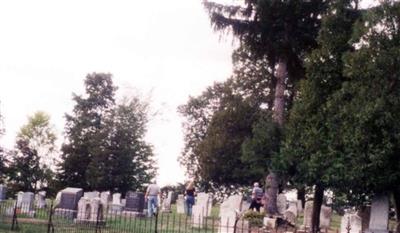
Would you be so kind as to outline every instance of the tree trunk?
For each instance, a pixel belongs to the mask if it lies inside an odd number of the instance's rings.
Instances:
[[[284,120],[285,98],[285,91],[286,87],[285,82],[287,79],[288,72],[287,71],[287,66],[286,61],[282,60],[280,60],[277,66],[275,77],[276,77],[276,81],[274,98],[273,115],[273,119],[278,125],[283,126]]]
[[[397,223],[396,232],[399,233],[400,233],[400,189],[395,189],[393,192],[394,201],[396,214]]]
[[[305,186],[303,186],[297,189],[297,200],[301,200],[302,207],[304,210],[305,204],[305,196],[306,192],[305,190]]]
[[[285,83],[288,74],[286,61],[284,59],[280,59],[277,65],[276,73],[275,74],[276,80],[273,111],[273,121],[282,127],[283,125],[284,119],[285,99],[285,95],[284,97],[286,87]],[[267,184],[266,196],[267,200],[265,208],[268,214],[277,214],[277,202],[276,204],[277,199],[278,189],[279,180],[276,174],[271,171],[267,178]]]
[[[313,207],[312,217],[311,226],[311,232],[314,233],[319,232],[320,217],[320,213],[323,200],[324,190],[324,189],[321,184],[317,184],[315,188],[314,198]]]

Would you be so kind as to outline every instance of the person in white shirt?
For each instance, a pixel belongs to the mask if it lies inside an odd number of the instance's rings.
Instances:
[[[158,199],[160,194],[160,189],[155,180],[154,179],[153,183],[148,186],[147,189],[145,196],[145,199],[147,199],[148,205],[148,217],[150,217],[156,214],[157,212],[158,203]]]

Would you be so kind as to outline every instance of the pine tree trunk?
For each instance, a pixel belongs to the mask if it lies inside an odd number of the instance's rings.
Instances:
[[[312,233],[320,232],[319,231],[320,217],[320,213],[323,200],[324,190],[324,188],[319,184],[317,184],[315,188],[314,198],[313,207],[312,217],[311,226]]]
[[[286,60],[282,59],[278,62],[275,76],[276,78],[275,92],[274,99],[273,114],[272,118],[279,126],[283,126],[284,119],[285,97],[284,95],[286,87],[285,83],[288,74]],[[270,185],[267,185],[266,196],[267,194],[267,200],[265,208],[268,214],[277,214],[277,204],[278,184],[279,184],[277,175],[271,172],[267,177],[267,184],[270,183]]]
[[[305,196],[306,192],[305,190],[305,186],[303,186],[297,189],[297,200],[301,200],[302,207],[304,210],[305,204]]]

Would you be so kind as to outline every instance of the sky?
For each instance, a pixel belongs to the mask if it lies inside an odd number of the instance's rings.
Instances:
[[[140,95],[151,100],[151,111],[158,113],[149,123],[146,138],[154,147],[159,168],[158,181],[162,185],[185,181],[184,172],[176,160],[183,148],[182,119],[177,112],[177,107],[186,103],[189,95],[198,95],[209,85],[216,81],[222,81],[229,77],[231,70],[232,41],[213,32],[207,15],[200,0],[178,0],[128,1],[76,0],[62,1],[46,0],[24,1],[0,1],[0,4],[0,101],[0,111],[3,116],[6,133],[0,140],[1,144],[9,149],[13,148],[16,133],[22,125],[26,123],[28,116],[39,110],[49,113],[59,136],[58,144],[63,142],[62,134],[64,127],[64,114],[71,112],[73,106],[72,93],[83,94],[83,81],[87,73],[104,72],[113,74],[114,84],[119,87],[118,96]]]
[[[158,112],[150,121],[148,127],[147,141],[153,144],[159,168],[157,180],[162,185],[185,181],[183,168],[179,166],[177,159],[183,148],[182,119],[177,112],[177,107],[187,102],[189,95],[196,96],[214,82],[226,80],[232,72],[231,53],[235,46],[229,37],[221,37],[211,29],[209,19],[200,0],[160,0],[144,1],[122,0],[73,0],[65,1],[43,0],[18,0],[16,1],[0,1],[0,111],[3,116],[6,133],[0,140],[0,144],[9,149],[13,148],[16,133],[22,125],[27,122],[27,117],[37,111],[42,110],[49,114],[59,136],[58,144],[63,143],[64,113],[70,113],[73,107],[72,93],[83,94],[83,82],[86,74],[94,72],[105,72],[113,74],[114,84],[119,87],[118,96],[140,95],[151,101],[151,112]],[[369,5],[370,1],[364,1],[364,6]],[[228,3],[233,0],[223,0]]]

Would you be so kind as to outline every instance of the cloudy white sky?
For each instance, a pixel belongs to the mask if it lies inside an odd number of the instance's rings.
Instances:
[[[197,95],[207,86],[227,78],[231,71],[231,53],[233,48],[231,39],[222,39],[212,31],[208,18],[201,4],[201,0],[158,0],[146,1],[124,0],[73,0],[65,1],[43,0],[18,0],[16,1],[0,1],[0,111],[3,116],[6,135],[0,139],[0,143],[9,149],[13,147],[16,132],[27,120],[27,116],[39,110],[49,113],[62,143],[62,133],[64,125],[64,114],[71,111],[74,103],[71,98],[73,92],[81,94],[83,90],[83,81],[87,73],[96,72],[108,72],[113,74],[115,84],[120,87],[119,95],[139,94],[150,97],[152,101],[152,110],[160,113],[150,121],[147,138],[154,146],[160,169],[158,179],[161,184],[180,182],[184,181],[184,174],[177,161],[183,146],[181,119],[176,110],[177,106],[185,103],[190,95]]]
[[[220,40],[218,35],[213,33],[207,16],[199,0],[108,1],[94,0],[80,0],[60,1],[48,0],[24,1],[0,1],[0,4],[0,95],[0,110],[3,115],[6,132],[0,143],[9,148],[13,147],[16,132],[27,120],[27,116],[40,109],[51,115],[52,121],[61,137],[64,125],[64,113],[71,111],[74,103],[71,98],[73,92],[80,94],[83,90],[83,81],[87,73],[96,72],[109,72],[113,74],[115,84],[120,87],[119,95],[139,94],[152,97],[152,110],[160,112],[150,123],[147,138],[154,146],[160,169],[158,180],[163,184],[184,180],[184,174],[177,162],[177,157],[183,148],[181,119],[176,110],[177,106],[185,103],[189,95],[199,94],[203,89],[214,81],[227,79],[231,70],[231,61],[230,56],[232,49],[230,40]]]

